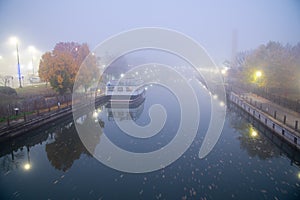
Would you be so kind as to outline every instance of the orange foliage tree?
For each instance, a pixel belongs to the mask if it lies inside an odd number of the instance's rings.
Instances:
[[[87,91],[87,89],[99,73],[97,66],[96,59],[94,55],[89,55],[90,51],[87,44],[80,44],[73,42],[59,42],[54,48],[51,52],[47,52],[44,54],[42,56],[39,67],[39,75],[41,79],[46,82],[50,82],[50,85],[61,94],[63,94],[68,91],[72,91],[73,89],[75,79],[80,67],[86,68],[85,70],[81,70],[82,72],[77,79],[77,80],[81,82],[81,86]]]

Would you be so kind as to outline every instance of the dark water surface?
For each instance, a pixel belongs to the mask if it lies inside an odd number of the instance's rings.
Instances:
[[[180,109],[176,98],[164,88],[153,86],[148,89],[145,100],[142,104],[128,111],[116,110],[114,117],[110,115],[111,110],[102,105],[97,122],[91,114],[85,115],[81,120],[74,122],[72,118],[66,118],[32,132],[24,136],[5,143],[0,144],[0,199],[157,199],[295,199],[300,199],[300,183],[299,152],[295,151],[262,127],[241,115],[239,110],[232,105],[228,105],[226,120],[222,134],[217,144],[210,154],[202,160],[197,157],[209,123],[210,116],[209,105],[209,99],[204,97],[199,99],[201,116],[198,133],[191,147],[176,161],[163,169],[149,173],[135,174],[125,173],[109,168],[98,161],[86,150],[77,134],[74,123],[101,123],[102,131],[114,144],[125,150],[135,152],[149,152],[161,148],[170,142],[175,135],[179,125],[180,117]],[[149,139],[137,139],[123,133],[116,125],[116,120],[127,120],[128,114],[140,125],[147,125],[150,121],[148,114],[149,107],[154,104],[162,104],[167,111],[168,117],[164,127],[161,132]],[[100,144],[95,141],[95,148]]]

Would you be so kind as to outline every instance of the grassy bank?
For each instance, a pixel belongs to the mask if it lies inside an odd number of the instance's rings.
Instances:
[[[40,84],[38,85],[26,86],[22,88],[16,88],[17,93],[18,97],[19,98],[23,99],[25,98],[29,98],[39,96],[49,97],[50,96],[55,96],[56,94],[56,93],[51,87],[50,85],[46,86],[46,84]]]
[[[38,85],[26,86],[22,88],[17,88],[15,89],[17,93],[16,95],[9,95],[0,93],[0,106],[6,106],[9,104],[14,104],[18,103],[18,101],[28,98],[36,97],[40,96],[47,97],[55,96],[57,93],[48,85],[47,87],[45,84],[42,84]]]

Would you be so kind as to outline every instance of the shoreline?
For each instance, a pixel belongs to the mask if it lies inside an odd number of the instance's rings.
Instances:
[[[59,109],[52,113],[48,113],[40,115],[30,120],[26,121],[24,121],[8,126],[5,127],[0,130],[0,142],[4,142],[5,141],[22,135],[25,134],[30,131],[38,128],[46,124],[50,123],[54,121],[72,114],[72,113],[74,109],[72,105],[68,105],[68,106]],[[95,99],[94,105],[104,104],[107,100],[107,96],[100,96]],[[87,105],[76,105],[75,109],[78,110],[87,106],[90,106],[91,104]]]

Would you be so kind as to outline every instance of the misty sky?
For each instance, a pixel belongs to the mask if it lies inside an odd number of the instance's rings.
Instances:
[[[34,59],[34,65],[38,65],[38,56],[47,51],[51,51],[57,42],[75,41],[80,43],[87,42],[91,49],[106,38],[123,31],[140,27],[160,27],[172,29],[183,33],[193,38],[203,46],[217,63],[222,63],[225,59],[231,60],[232,40],[233,30],[237,30],[237,50],[241,51],[253,49],[271,40],[280,42],[284,44],[289,43],[293,45],[300,41],[300,2],[296,0],[268,0],[264,1],[258,0],[241,1],[235,0],[225,1],[209,1],[197,0],[176,1],[149,0],[127,1],[116,0],[96,1],[89,0],[81,1],[69,0],[65,1],[53,0],[49,1],[33,0],[22,1],[12,0],[0,0],[0,23],[1,27],[0,36],[0,74],[11,73],[16,73],[16,56],[14,55],[15,47],[8,43],[10,36],[17,36],[20,41],[20,61],[24,72],[28,67],[32,56],[28,51],[28,46],[33,45],[39,50]]]

